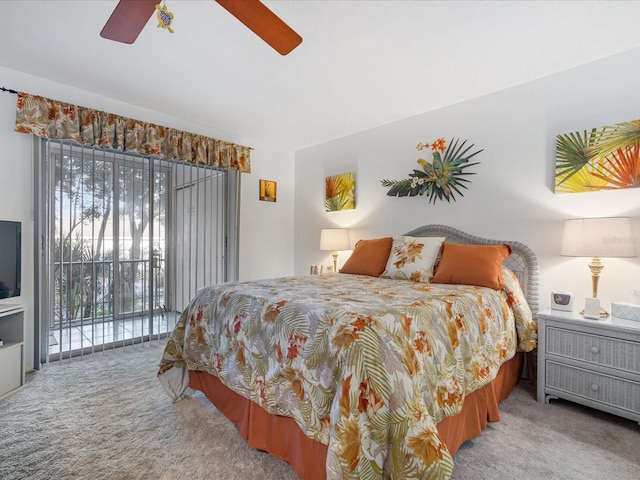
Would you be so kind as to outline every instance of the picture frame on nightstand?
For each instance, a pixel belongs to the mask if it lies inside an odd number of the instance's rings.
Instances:
[[[555,291],[551,293],[551,309],[555,310],[564,311],[573,311],[573,294],[570,292],[555,292]]]

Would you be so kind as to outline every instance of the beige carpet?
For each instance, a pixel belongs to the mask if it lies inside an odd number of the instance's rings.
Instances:
[[[162,345],[128,346],[123,352],[96,354],[95,358],[52,365],[30,376],[24,389],[0,401],[0,478],[5,479],[269,479],[285,480],[297,478],[289,466],[267,454],[248,448],[235,429],[201,394],[174,404],[169,401],[155,376]],[[546,407],[536,403],[530,385],[521,385],[502,406],[502,421],[488,427],[483,436],[466,443],[456,456],[455,479],[637,479],[640,475],[640,425],[562,401]]]

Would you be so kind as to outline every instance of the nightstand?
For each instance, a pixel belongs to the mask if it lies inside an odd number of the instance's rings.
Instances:
[[[584,319],[579,313],[551,310],[545,310],[538,313],[538,364],[537,399],[541,404],[558,397],[640,422],[640,322],[612,317],[599,320]]]

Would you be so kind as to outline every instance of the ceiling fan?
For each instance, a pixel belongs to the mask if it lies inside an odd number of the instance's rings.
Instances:
[[[302,38],[259,0],[214,0],[273,48],[282,55],[288,54],[302,42]],[[134,43],[139,34],[156,10],[156,5],[162,0],[120,0],[100,34],[104,38],[128,44]]]

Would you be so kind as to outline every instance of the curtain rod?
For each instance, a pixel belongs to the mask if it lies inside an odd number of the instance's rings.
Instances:
[[[0,89],[1,91],[16,94],[18,94],[18,92],[12,89],[8,89],[4,87],[0,87]]]

